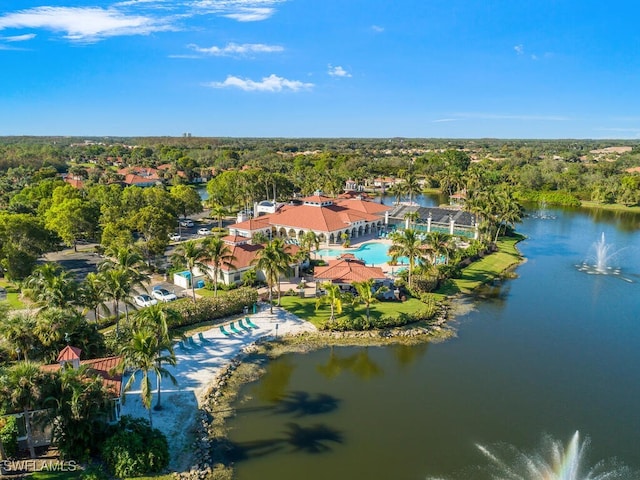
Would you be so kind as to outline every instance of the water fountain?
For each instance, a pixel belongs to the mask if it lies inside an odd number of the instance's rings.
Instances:
[[[580,271],[590,274],[603,275],[611,275],[620,276],[621,271],[620,268],[612,266],[611,263],[613,259],[620,251],[612,251],[613,245],[607,244],[604,231],[602,233],[600,239],[592,245],[592,248],[595,252],[595,256],[590,258],[594,263],[583,262],[582,264],[577,266]],[[630,281],[632,280],[622,277],[625,281]]]
[[[589,444],[588,438],[581,442],[577,430],[566,446],[549,436],[543,438],[542,446],[538,451],[531,453],[525,453],[508,444],[497,447],[500,453],[495,453],[487,447],[477,446],[490,462],[487,468],[490,478],[497,480],[630,480],[637,477],[637,472],[632,472],[630,468],[618,464],[614,461],[601,461],[591,467],[586,465],[586,454]]]

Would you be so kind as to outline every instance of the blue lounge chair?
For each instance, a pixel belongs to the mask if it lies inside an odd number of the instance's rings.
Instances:
[[[187,338],[187,342],[189,346],[189,347],[196,348],[198,346],[195,342],[192,336]]]
[[[237,328],[234,323],[235,322],[231,322],[229,326],[229,327],[233,333],[240,334],[242,334],[242,331]]]
[[[178,343],[178,347],[185,351],[189,351],[189,349],[186,345],[183,340],[180,340]]]
[[[199,332],[198,335],[198,337],[201,343],[204,344],[210,343],[210,340],[209,340],[204,337],[202,332]]]
[[[258,326],[251,321],[249,317],[245,317],[245,322],[248,326],[252,328],[257,329],[260,327]]]
[[[238,323],[241,328],[246,331],[250,331],[250,327],[249,326],[244,324],[242,319],[240,319]]]
[[[228,337],[231,336],[231,332],[230,334],[225,328],[224,325],[220,325],[220,332],[224,335]]]

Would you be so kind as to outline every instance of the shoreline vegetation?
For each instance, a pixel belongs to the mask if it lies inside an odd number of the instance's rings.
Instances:
[[[236,448],[228,436],[229,430],[227,421],[235,415],[234,405],[243,386],[260,379],[270,361],[286,354],[305,353],[332,346],[384,346],[394,344],[414,345],[425,342],[441,342],[456,336],[456,332],[448,323],[450,299],[471,294],[481,286],[502,278],[514,278],[513,269],[525,260],[517,249],[517,244],[526,237],[516,234],[510,237],[501,237],[498,241],[496,251],[479,259],[464,268],[460,277],[449,282],[436,293],[440,305],[439,312],[433,321],[416,323],[388,330],[346,331],[322,331],[292,335],[258,342],[247,347],[224,367],[205,390],[201,397],[199,416],[193,435],[192,466],[189,471],[174,473],[175,477],[185,480],[210,478],[218,480],[231,480],[234,476],[234,467]]]

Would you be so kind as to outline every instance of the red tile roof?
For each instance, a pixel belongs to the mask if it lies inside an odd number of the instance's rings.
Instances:
[[[116,370],[123,358],[119,356],[114,356],[80,361],[80,365],[88,365],[89,372],[102,377],[104,384],[111,393],[115,396],[119,396],[121,392],[122,375]],[[66,346],[60,353],[58,357],[59,363],[43,365],[39,368],[43,371],[53,373],[59,371],[63,363],[73,360],[78,360],[81,350],[75,347]],[[74,357],[77,353],[78,357]]]
[[[378,280],[382,280],[386,278],[384,273],[380,267],[374,267],[366,266],[364,262],[356,259],[352,254],[347,254],[338,259],[329,261],[329,265],[324,267],[315,267],[314,279],[321,281],[330,281],[336,283],[350,283],[369,280],[369,279]]]
[[[245,243],[239,244],[233,246],[231,254],[236,258],[233,261],[233,268],[226,266],[221,266],[221,270],[228,272],[236,270],[240,270],[252,266],[258,254],[258,252],[264,248],[264,246],[260,244],[254,244]],[[298,246],[287,244],[284,249],[293,256],[297,254],[299,250]],[[246,237],[237,237],[241,239]]]
[[[371,214],[377,214],[392,210],[392,207],[387,206],[380,203],[375,202],[357,198],[350,198],[346,199],[341,199],[336,205],[361,212],[365,212]]]

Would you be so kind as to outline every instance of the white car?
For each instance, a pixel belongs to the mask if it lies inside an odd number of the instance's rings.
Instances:
[[[180,241],[183,239],[182,236],[177,233],[173,233],[169,235],[169,239],[174,242]]]
[[[190,228],[194,226],[194,222],[190,219],[181,219],[179,222],[182,227],[188,227]]]
[[[156,288],[152,290],[152,296],[156,299],[163,302],[168,302],[172,301],[177,300],[177,296],[175,294],[164,288]]]
[[[206,236],[211,234],[211,230],[207,228],[201,228],[197,230],[197,234],[200,235]]]
[[[155,305],[159,302],[156,299],[146,294],[141,294],[134,297],[134,301],[138,306],[143,307],[148,307],[154,305]]]

